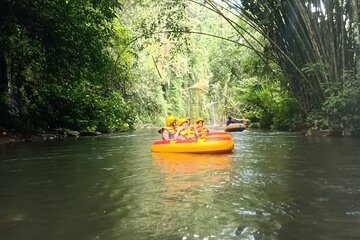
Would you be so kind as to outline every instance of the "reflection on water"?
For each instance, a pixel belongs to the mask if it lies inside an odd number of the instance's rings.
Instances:
[[[217,217],[221,215],[221,208],[216,208],[211,202],[215,199],[217,194],[229,183],[230,175],[233,169],[234,163],[232,155],[208,155],[186,154],[152,153],[153,164],[158,168],[160,178],[159,183],[162,188],[159,192],[160,198],[154,201],[153,210],[157,209],[157,219],[155,228],[157,233],[153,237],[163,236],[159,239],[190,239],[195,236],[199,236],[203,235],[209,237],[218,233],[218,227],[210,230],[211,226],[215,226],[217,222]],[[151,222],[150,218],[147,222]]]
[[[165,183],[169,193],[175,194],[179,193],[180,194],[182,190],[196,186],[210,184],[223,183],[229,179],[229,175],[234,163],[232,155],[223,155],[225,154],[215,155],[189,154],[161,153],[153,153],[154,162],[160,167],[163,173],[165,173]]]
[[[308,138],[296,134],[245,130],[240,133],[233,133],[235,148],[233,154],[213,155],[150,153],[151,141],[160,139],[155,130],[143,130],[130,133],[50,142],[0,146],[0,239],[50,239],[54,240],[71,239],[259,239],[360,239],[360,139]]]

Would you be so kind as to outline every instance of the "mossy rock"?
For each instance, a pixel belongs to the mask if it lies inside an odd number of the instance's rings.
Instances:
[[[79,136],[97,136],[101,134],[102,133],[100,133],[96,131],[81,131],[79,134]]]
[[[64,132],[66,136],[71,137],[78,137],[79,136],[79,132],[78,131],[74,131],[69,129],[64,129]]]

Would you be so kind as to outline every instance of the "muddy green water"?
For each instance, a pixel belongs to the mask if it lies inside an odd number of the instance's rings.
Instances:
[[[360,140],[337,138],[307,138],[298,134],[249,130],[239,133],[231,133],[236,143],[232,154],[215,155],[169,154],[153,154],[150,150],[151,142],[160,138],[154,129],[148,129],[117,135],[0,146],[0,239],[9,240],[49,239],[54,240],[141,239],[247,239],[251,240],[266,239],[335,239],[360,239]]]

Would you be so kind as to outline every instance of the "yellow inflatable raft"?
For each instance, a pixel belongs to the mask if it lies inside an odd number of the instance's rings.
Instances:
[[[230,136],[223,135],[225,136],[214,137],[184,140],[156,141],[152,144],[151,149],[154,152],[183,153],[224,153],[231,152],[234,147],[234,142]]]
[[[247,128],[245,124],[239,123],[233,123],[231,124],[227,126],[226,126],[224,130],[227,132],[240,132],[246,129]]]
[[[213,131],[205,134],[198,135],[200,136],[197,138],[217,138],[221,137],[226,138],[231,138],[231,134],[227,132]]]

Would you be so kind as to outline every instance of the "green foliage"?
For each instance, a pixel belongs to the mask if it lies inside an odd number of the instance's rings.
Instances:
[[[302,121],[301,116],[298,115],[298,110],[295,104],[278,85],[278,83],[274,82],[265,84],[258,82],[255,77],[254,79],[249,79],[243,89],[241,95],[239,95],[238,100],[243,103],[243,114],[245,118],[249,119],[252,125],[262,128],[270,128],[280,130],[299,130]]]
[[[178,78],[174,78],[170,83],[170,87],[166,93],[165,99],[166,99],[169,105],[168,113],[176,114],[178,116],[185,116],[186,114],[185,110],[186,110],[185,106],[185,102],[182,95],[182,79]]]
[[[325,127],[328,126],[339,129],[343,129],[358,132],[360,131],[360,110],[359,106],[360,102],[360,82],[352,77],[354,76],[353,72],[345,75],[343,83],[342,81],[334,83],[328,88],[324,91],[327,95],[325,100],[322,106],[322,113],[317,120],[321,122],[321,125]]]
[[[134,122],[139,126],[149,125],[157,125],[162,124],[163,120],[162,116],[166,115],[165,111],[167,104],[162,92],[161,85],[156,82],[156,78],[148,71],[146,75],[144,71],[144,74],[137,77],[133,82],[133,87],[129,91],[129,102],[131,102],[134,109],[132,115],[136,118]]]
[[[63,127],[81,131],[86,130],[108,132],[134,128],[136,116],[133,104],[128,98],[126,89],[131,86],[129,82],[132,57],[130,51],[123,51],[124,47],[131,36],[125,28],[119,25],[114,30],[114,20],[119,4],[115,1],[90,1],[86,0],[72,1],[57,1],[6,1],[1,3],[0,48],[0,57],[6,64],[0,69],[2,73],[6,72],[6,87],[1,88],[1,109],[5,116],[1,118],[0,125],[22,131],[37,131]]]
[[[360,135],[360,110],[359,106],[360,100],[360,84],[358,80],[354,78],[354,74],[350,72],[349,74],[346,73],[342,81],[333,84],[325,90],[326,98],[320,110],[313,111],[308,117],[308,125],[320,129],[331,129],[342,132],[344,134]]]
[[[47,94],[47,98],[49,101],[48,106],[53,106],[53,109],[48,109],[48,112],[53,110],[46,120],[52,128],[61,127],[65,127],[77,130],[92,130],[104,132],[108,132],[131,128],[134,128],[134,118],[131,113],[130,105],[126,103],[121,95],[117,91],[108,92],[106,97],[102,93],[101,86],[94,85],[86,81],[82,81],[81,83],[68,89],[57,86],[47,86],[44,95]]]
[[[304,126],[304,117],[300,112],[298,108],[298,106],[292,98],[288,97],[284,97],[279,99],[279,101],[275,107],[274,111],[274,115],[272,120],[273,124],[272,125],[272,129],[274,129],[286,131],[299,131],[303,130]]]
[[[230,1],[226,1],[231,6],[238,9],[248,21],[257,26],[257,30],[268,39],[277,61],[288,78],[282,80],[282,86],[288,90],[295,99],[299,109],[313,125],[314,121],[325,127],[340,129],[346,132],[357,131],[359,114],[358,110],[359,96],[358,88],[359,84],[358,71],[360,60],[358,52],[360,44],[358,33],[358,4],[344,4],[337,1],[287,1],[267,0],[251,1],[245,0],[240,4]]]
[[[259,127],[285,130],[302,128],[303,117],[308,116],[310,121],[320,121],[325,126],[354,130],[359,129],[359,83],[354,66],[359,66],[359,61],[342,44],[337,51],[322,51],[333,47],[319,38],[307,39],[307,36],[316,37],[317,32],[307,26],[307,20],[311,22],[311,4],[270,1],[228,1],[186,2],[180,0],[146,1],[122,1],[121,5],[116,1],[62,0],[46,1],[5,0],[0,2],[0,109],[5,117],[0,120],[0,125],[25,131],[37,131],[63,127],[79,131],[84,130],[108,132],[132,128],[141,125],[162,123],[164,115],[173,114],[180,116],[202,116],[210,120],[223,120],[229,114],[239,118],[246,117]],[[333,25],[350,50],[355,48],[355,37],[341,24]],[[333,37],[324,32],[323,14],[319,12],[319,21],[312,23],[324,36]],[[237,17],[229,13],[229,7],[243,10]],[[292,14],[301,5],[308,14]],[[308,51],[311,42],[322,47]],[[344,12],[344,17],[349,20],[351,7]],[[345,60],[336,56],[338,52],[350,57]],[[339,61],[326,62],[328,58]],[[330,10],[333,5],[326,3]]]

